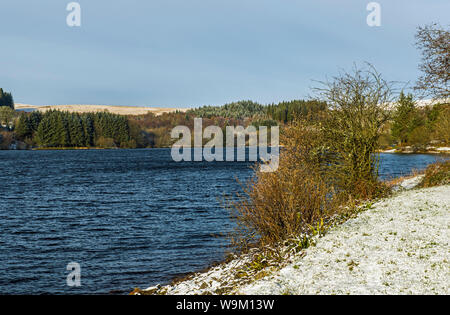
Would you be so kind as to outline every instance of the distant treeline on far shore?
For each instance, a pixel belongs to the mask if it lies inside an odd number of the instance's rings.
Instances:
[[[143,148],[170,147],[176,139],[171,139],[171,130],[176,126],[183,125],[193,129],[195,117],[203,118],[203,127],[212,125],[219,126],[225,131],[226,126],[271,126],[278,125],[283,126],[290,123],[298,117],[319,122],[325,111],[333,110],[324,102],[316,100],[297,100],[281,102],[276,104],[264,105],[248,100],[217,106],[205,106],[185,112],[165,113],[157,116],[151,113],[134,116],[123,116],[106,112],[88,113],[72,113],[53,110],[43,113],[36,111],[28,113],[15,111],[9,106],[0,106],[0,121],[2,127],[0,133],[0,148],[9,149],[12,143],[20,142],[24,148]],[[381,148],[386,148],[410,146],[419,151],[424,151],[429,144],[448,145],[450,141],[450,104],[441,104],[424,107],[417,106],[412,96],[401,93],[396,106],[390,114],[391,118],[384,126],[379,143]]]

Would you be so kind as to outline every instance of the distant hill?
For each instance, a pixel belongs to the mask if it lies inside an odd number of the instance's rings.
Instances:
[[[32,111],[37,110],[43,112],[50,110],[57,110],[80,113],[95,112],[102,112],[107,111],[111,113],[123,115],[141,115],[146,114],[150,112],[158,116],[164,113],[168,113],[178,111],[184,112],[189,109],[183,108],[169,108],[149,107],[127,106],[101,105],[80,105],[76,104],[72,105],[52,105],[40,106],[25,104],[15,103],[15,110],[28,111]]]

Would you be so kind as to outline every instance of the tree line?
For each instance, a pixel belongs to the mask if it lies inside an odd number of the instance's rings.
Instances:
[[[136,142],[130,137],[130,128],[127,117],[105,112],[78,114],[54,110],[43,113],[39,112],[23,113],[19,117],[15,132],[18,138],[41,147],[114,147],[131,148],[136,147]]]
[[[0,112],[0,119],[3,123],[7,121],[15,121],[14,133],[17,139],[25,142],[31,146],[50,147],[120,147],[131,148],[170,147],[174,141],[170,136],[171,131],[175,126],[183,125],[193,129],[194,118],[198,116],[192,111],[185,113],[181,112],[167,113],[157,116],[151,113],[137,116],[121,116],[105,112],[80,114],[57,111],[23,113],[19,114],[7,107],[1,107]],[[396,107],[389,110],[389,117],[381,128],[383,132],[380,137],[379,144],[380,148],[412,146],[416,150],[425,150],[429,144],[450,143],[450,104],[445,104],[423,107],[419,107],[411,94],[402,93],[396,102]],[[327,103],[315,100],[295,100],[264,106],[262,113],[254,114],[250,117],[244,116],[240,119],[226,117],[236,117],[232,107],[228,107],[224,116],[211,116],[203,119],[204,128],[211,125],[220,126],[224,131],[226,126],[247,125],[271,127],[277,125],[286,126],[298,119],[307,120],[313,123],[319,123],[330,109]]]
[[[285,123],[291,122],[295,119],[299,117],[310,117],[311,119],[327,109],[327,103],[323,101],[313,100],[294,100],[292,101],[287,101],[281,102],[277,104],[271,104],[265,107],[265,111],[267,116],[274,120]]]
[[[234,102],[220,106],[205,106],[194,109],[187,112],[188,115],[192,115],[198,117],[207,118],[220,117],[238,119],[252,118],[260,122],[265,121],[270,125],[275,121],[283,123],[289,123],[300,116],[303,117],[315,115],[327,109],[327,105],[325,102],[316,100],[299,100],[285,101],[275,104],[263,105],[250,100],[244,100],[242,101]]]
[[[260,114],[264,112],[264,106],[250,100],[243,100],[241,101],[234,102],[220,106],[204,106],[188,111],[188,114],[203,118],[222,117],[226,118],[241,119],[248,117],[252,117],[255,115]]]

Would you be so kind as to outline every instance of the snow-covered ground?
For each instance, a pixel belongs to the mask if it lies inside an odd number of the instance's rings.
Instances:
[[[241,294],[449,294],[450,276],[449,262],[450,258],[449,236],[450,220],[450,185],[426,189],[403,191],[396,196],[375,204],[373,209],[367,211],[341,225],[337,226],[316,243],[317,245],[306,250],[306,256],[292,261],[292,263],[271,276],[242,287],[237,292]]]
[[[154,292],[158,294],[324,294],[449,294],[450,274],[449,262],[450,258],[449,234],[450,222],[450,185],[423,189],[414,189],[423,177],[419,176],[404,180],[398,186],[394,196],[380,201],[354,218],[332,228],[321,238],[316,238],[316,245],[288,257],[282,266],[272,267],[253,273],[248,266],[251,260],[247,255],[193,276],[186,280],[170,286],[149,288],[147,292]]]

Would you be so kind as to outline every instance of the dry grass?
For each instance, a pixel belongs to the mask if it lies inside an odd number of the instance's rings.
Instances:
[[[327,218],[333,215],[338,208],[333,189],[322,175],[320,156],[317,151],[320,142],[319,131],[300,123],[296,123],[284,130],[281,140],[284,146],[280,156],[280,164],[277,171],[269,173],[256,172],[255,176],[244,188],[244,194],[238,195],[238,200],[231,203],[233,217],[238,224],[237,238],[233,239],[235,243],[245,247],[252,243],[257,243],[261,246],[270,245],[311,231],[311,227],[315,226]]]

